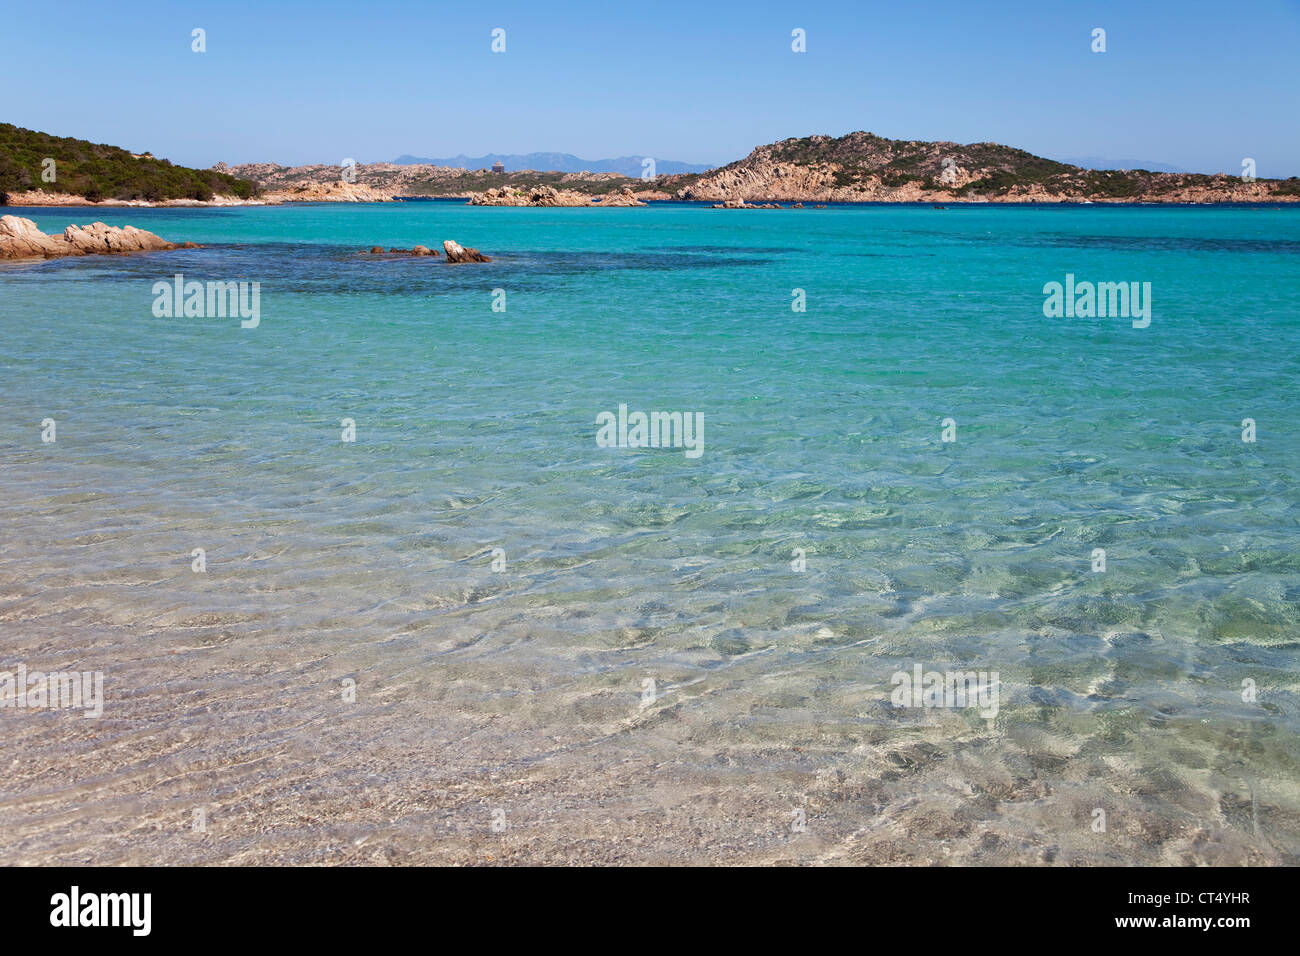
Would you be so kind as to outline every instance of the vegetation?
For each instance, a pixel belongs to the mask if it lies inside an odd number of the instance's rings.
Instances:
[[[58,137],[8,124],[0,124],[0,198],[7,203],[9,193],[32,189],[78,195],[94,202],[104,199],[159,201],[173,199],[211,200],[216,193],[248,198],[257,193],[254,184],[227,174],[179,166],[147,154],[138,157],[123,149],[72,138]],[[52,159],[54,180],[48,183],[42,173],[51,166],[46,161]]]
[[[922,188],[933,189],[938,186],[933,180],[926,176],[914,173],[891,171],[886,171],[881,174],[882,185],[889,187],[899,187],[911,182],[921,182]]]

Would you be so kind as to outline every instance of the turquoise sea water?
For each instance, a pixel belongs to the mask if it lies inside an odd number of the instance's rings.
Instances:
[[[1300,209],[1127,207],[869,207],[767,211],[489,208],[417,203],[187,210],[94,210],[94,217],[204,244],[204,249],[0,266],[0,663],[105,672],[105,717],[5,711],[0,730],[39,760],[9,781],[0,811],[5,840],[32,860],[154,861],[552,859],[965,862],[1300,862],[1300,500],[1294,472],[1300,459]],[[154,317],[152,284],[179,272],[189,279],[259,281],[261,320]],[[999,672],[1000,711],[893,708],[891,674],[923,669]],[[1045,318],[1043,285],[1075,279],[1152,283],[1150,327],[1119,318]],[[596,417],[619,408],[701,413],[704,452],[598,447]],[[481,266],[357,255],[370,245],[439,247],[449,237],[496,257]],[[51,232],[92,217],[87,209],[15,210]],[[192,840],[190,807],[211,808],[209,834]],[[41,442],[43,419],[57,421],[57,442]],[[206,573],[191,571],[193,548],[206,550]]]

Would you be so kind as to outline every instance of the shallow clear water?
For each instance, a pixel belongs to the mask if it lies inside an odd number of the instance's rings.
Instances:
[[[518,209],[416,203],[204,210],[94,210],[94,217],[205,244],[205,249],[0,266],[0,665],[104,671],[104,718],[0,709],[13,764],[0,791],[0,843],[21,861],[366,862],[533,860],[1294,863],[1300,860],[1298,382],[1300,211],[1265,209],[870,207],[773,211]],[[180,272],[188,279],[260,281],[260,327],[229,318],[155,318],[152,284]],[[1000,712],[891,707],[892,673],[924,669],[999,672]],[[701,413],[704,450],[599,448],[596,416],[619,407]],[[1150,281],[1153,320],[1044,318],[1044,282]],[[451,237],[497,257],[475,267],[357,255],[370,245],[438,247]],[[92,218],[88,210],[13,210],[51,231]],[[193,808],[209,812],[206,834],[191,830]],[[192,549],[206,549],[207,573],[191,571]],[[44,418],[57,420],[57,442],[40,441]],[[342,418],[356,421],[356,442],[340,441]],[[1242,419],[1255,420],[1258,441],[1242,442]],[[357,703],[342,700],[343,679],[357,681]]]

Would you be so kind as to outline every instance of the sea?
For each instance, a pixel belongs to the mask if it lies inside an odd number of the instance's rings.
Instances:
[[[93,219],[150,230],[193,249],[0,265],[0,859],[22,863],[483,863],[1300,864],[1300,207],[965,204],[718,211],[701,205],[538,209],[402,202],[173,209],[7,208],[52,232]],[[22,700],[3,672],[101,674],[102,714]],[[371,246],[440,249],[447,238],[490,255],[487,264],[366,252]],[[211,308],[208,283],[242,283],[244,312]],[[172,292],[200,287],[188,310]]]

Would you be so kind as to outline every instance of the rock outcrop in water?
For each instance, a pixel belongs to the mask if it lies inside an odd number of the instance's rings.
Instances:
[[[453,240],[445,240],[443,246],[446,256],[446,261],[450,264],[472,262],[488,262],[492,261],[491,257],[485,255],[474,248],[465,248]],[[436,257],[440,255],[439,251],[422,245],[417,245],[410,249],[390,248],[386,254],[391,256],[430,257]],[[369,255],[381,255],[385,254],[383,247],[379,246],[374,246],[369,249]]]
[[[617,206],[643,206],[648,205],[636,196],[630,188],[625,187],[621,192],[603,197],[593,204],[606,207]]]
[[[351,202],[364,203],[393,201],[393,192],[374,188],[367,185],[336,180],[328,183],[306,183],[279,189],[269,190],[258,197],[260,202],[273,205],[294,202]]]
[[[494,188],[472,195],[469,205],[497,206],[558,207],[621,206],[646,206],[627,186],[618,192],[602,196],[594,196],[581,192],[543,185],[528,189],[520,189],[508,187]]]
[[[491,262],[491,258],[481,253],[477,249],[463,247],[452,240],[445,240],[443,245],[447,263],[484,262]]]
[[[469,205],[550,207],[583,206],[592,204],[589,196],[569,190],[558,190],[551,186],[539,186],[533,189],[523,190],[504,187],[489,189],[481,193],[474,194],[469,201]]]
[[[118,228],[97,222],[84,226],[69,225],[61,235],[47,235],[31,220],[11,215],[0,216],[0,259],[50,258],[100,254],[116,254],[176,249],[176,245],[152,233],[129,226]]]

